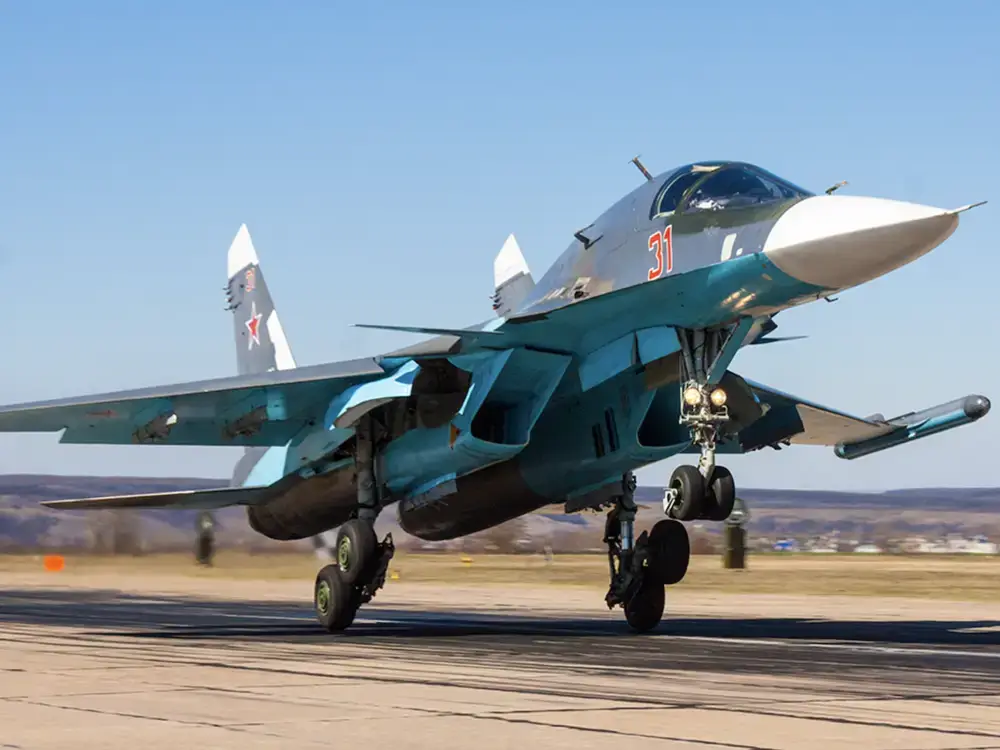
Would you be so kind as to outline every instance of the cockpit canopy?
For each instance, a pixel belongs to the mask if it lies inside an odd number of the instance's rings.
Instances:
[[[666,180],[654,200],[651,210],[651,217],[672,213],[690,213],[698,211],[748,207],[809,197],[813,194],[756,166],[739,162],[702,162],[682,167],[674,171]]]

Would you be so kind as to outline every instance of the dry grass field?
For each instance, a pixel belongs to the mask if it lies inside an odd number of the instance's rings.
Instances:
[[[996,602],[1000,597],[1000,557],[922,555],[909,557],[864,555],[752,554],[745,570],[726,570],[717,556],[694,556],[686,579],[675,588],[692,592],[718,593],[865,596]],[[550,562],[534,555],[477,555],[396,553],[391,569],[394,578],[407,583],[449,584],[479,587],[495,585],[566,586],[603,590],[607,585],[607,559],[599,555],[558,555]],[[45,573],[46,580],[72,586],[106,574],[150,580],[159,576],[201,579],[202,583],[232,581],[311,581],[320,564],[311,554],[252,555],[223,550],[210,569],[198,566],[186,555],[153,555],[137,557],[67,556],[62,571]],[[0,587],[23,574],[38,574],[43,572],[43,557],[26,555],[0,556]]]

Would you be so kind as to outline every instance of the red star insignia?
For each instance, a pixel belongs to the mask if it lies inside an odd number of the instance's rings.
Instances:
[[[252,302],[251,318],[245,323],[250,333],[248,349],[252,349],[254,344],[260,345],[259,330],[259,326],[262,315],[256,312],[255,302]]]

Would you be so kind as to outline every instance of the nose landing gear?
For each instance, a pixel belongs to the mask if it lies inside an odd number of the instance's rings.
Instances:
[[[698,520],[724,521],[732,512],[736,496],[734,479],[729,470],[716,464],[717,443],[729,416],[726,391],[716,384],[739,345],[738,337],[743,329],[738,325],[729,329],[710,331],[678,331],[682,354],[681,400],[680,423],[689,427],[693,443],[699,445],[701,454],[697,466],[680,466],[673,473],[663,501],[664,511],[668,517],[683,521]]]

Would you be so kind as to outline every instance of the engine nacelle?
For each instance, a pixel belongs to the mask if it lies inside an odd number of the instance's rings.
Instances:
[[[389,435],[377,458],[378,481],[388,497],[399,497],[399,520],[405,531],[425,540],[449,539],[486,529],[547,504],[551,500],[528,488],[515,457],[529,444],[531,431],[566,371],[571,359],[566,355],[518,349],[455,356],[435,361],[409,362],[385,377],[348,388],[330,403],[322,424],[289,447],[283,468],[302,467],[299,476],[280,488],[267,503],[248,509],[249,523],[257,532],[274,539],[291,540],[313,536],[345,522],[356,503],[355,472],[351,459],[355,425],[365,414],[373,414]],[[310,476],[306,473],[342,460],[346,464],[335,473]]]
[[[427,491],[400,501],[397,510],[399,522],[404,531],[426,541],[448,540],[487,529],[547,505],[552,501],[529,488],[522,476],[516,459],[493,465],[459,478],[445,481]],[[282,541],[306,539],[338,526],[348,520],[356,502],[356,491],[353,465],[335,472],[299,481],[266,503],[247,507],[248,522],[255,531],[269,538]]]
[[[517,458],[489,466],[473,473],[443,482],[423,493],[400,501],[398,508],[398,521],[405,532],[427,541],[443,541],[482,531],[538,509],[552,502],[529,488],[519,471]]]
[[[247,507],[247,515],[249,524],[253,530],[271,539],[282,541],[306,539],[343,524],[349,517],[356,503],[356,492],[353,467],[347,467],[338,471],[294,483],[287,490],[265,503]]]

